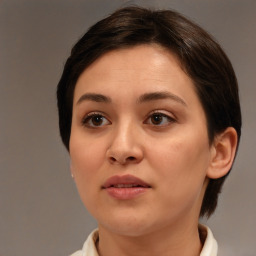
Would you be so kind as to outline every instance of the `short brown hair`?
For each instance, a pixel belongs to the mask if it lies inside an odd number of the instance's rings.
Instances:
[[[62,76],[59,82],[57,92],[59,116],[59,127],[62,140],[68,151],[71,128],[73,97],[76,82],[83,71],[98,58],[104,54],[112,50],[130,47],[143,44],[157,44],[174,53],[179,59],[184,70],[194,83],[196,91],[206,114],[209,143],[212,143],[215,136],[229,127],[234,127],[238,135],[238,141],[241,134],[241,113],[239,100],[237,80],[231,64],[228,58],[218,43],[203,29],[177,12],[170,10],[151,10],[139,7],[126,7],[116,11],[111,15],[93,25],[77,43],[73,48],[70,56],[66,62]],[[210,179],[204,197],[200,214],[202,216],[206,215],[209,217],[214,211],[217,205],[218,196],[226,176],[218,179]]]

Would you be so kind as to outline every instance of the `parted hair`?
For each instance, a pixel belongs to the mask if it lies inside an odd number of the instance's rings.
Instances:
[[[237,79],[230,61],[218,43],[206,31],[196,24],[176,11],[170,10],[153,10],[140,7],[126,7],[118,10],[109,16],[98,22],[89,29],[73,47],[70,55],[65,64],[64,69],[57,88],[57,95],[60,135],[65,146],[69,151],[69,144],[71,129],[73,97],[76,84],[79,77],[84,70],[97,59],[109,51],[131,47],[144,44],[156,44],[161,46],[177,56],[185,73],[192,79],[196,92],[203,107],[206,116],[209,144],[213,143],[214,137],[229,127],[234,127],[238,135],[238,142],[241,134],[241,113],[239,99]],[[217,205],[218,197],[227,175],[218,179],[210,179],[204,197],[200,213],[200,216],[205,216],[209,217],[215,210]]]

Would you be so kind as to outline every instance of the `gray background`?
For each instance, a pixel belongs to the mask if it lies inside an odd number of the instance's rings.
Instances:
[[[57,255],[67,255],[80,248],[89,232],[95,227],[96,223],[84,208],[78,196],[69,172],[69,160],[68,155],[60,141],[58,133],[55,89],[62,70],[65,59],[68,55],[71,47],[90,25],[104,17],[118,7],[127,5],[127,1],[107,0],[82,1],[78,0],[1,0],[0,5],[0,252],[0,256]],[[234,168],[224,187],[216,214],[208,221],[219,243],[220,255],[229,256],[239,255],[246,256],[256,256],[256,247],[255,243],[256,213],[255,185],[256,175],[255,165],[256,149],[256,115],[255,104],[256,88],[255,84],[256,62],[256,1],[243,0],[175,0],[161,0],[157,1],[128,1],[145,6],[165,8],[173,8],[192,18],[214,35],[226,51],[234,66],[240,86],[240,92],[243,116],[243,134],[239,152]]]

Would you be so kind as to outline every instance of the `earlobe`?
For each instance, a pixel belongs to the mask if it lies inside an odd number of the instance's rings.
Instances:
[[[236,130],[232,127],[228,127],[226,130],[215,137],[212,147],[212,151],[211,162],[207,172],[207,177],[211,178],[212,179],[216,179],[220,178],[224,176],[228,173],[232,166],[234,159],[236,151],[237,145],[237,134]]]
[[[75,181],[75,178],[73,170],[72,162],[70,160],[70,168],[71,176]]]

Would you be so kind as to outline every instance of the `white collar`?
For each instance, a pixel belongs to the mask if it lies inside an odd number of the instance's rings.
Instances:
[[[205,240],[204,245],[200,254],[200,256],[217,256],[217,252],[218,248],[217,243],[213,235],[211,230],[206,226],[199,224],[199,230],[201,235],[205,237]],[[98,239],[98,230],[96,229],[89,235],[83,246],[83,249],[74,253],[70,256],[99,256],[97,252],[97,250],[95,244]]]

